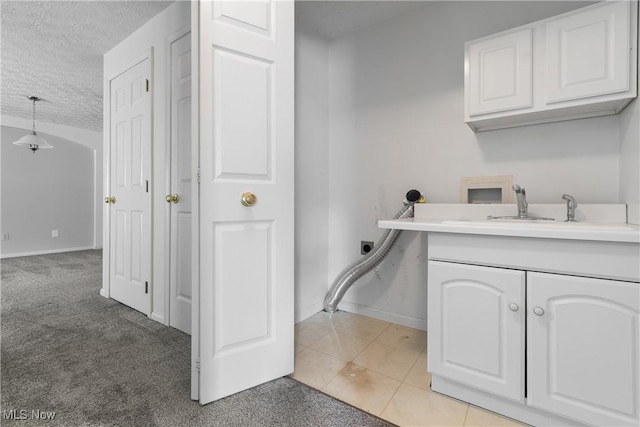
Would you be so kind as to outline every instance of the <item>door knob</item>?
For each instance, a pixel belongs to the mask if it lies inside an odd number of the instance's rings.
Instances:
[[[168,195],[167,194],[166,199],[167,203],[172,203],[170,202],[177,203],[179,202],[179,195],[175,194],[171,195],[172,194]]]
[[[510,305],[508,306],[510,310],[514,312],[518,311],[519,307],[516,303],[510,303],[512,304],[508,304]]]
[[[249,192],[246,192],[242,194],[241,202],[243,206],[248,207],[252,206],[256,203],[257,199],[255,195]]]
[[[544,312],[543,308],[539,307],[535,307],[533,310],[534,314],[536,314],[537,316],[541,316],[545,313]]]
[[[105,203],[110,204],[108,203],[115,204],[116,202],[116,198],[114,196],[110,196],[105,198]]]

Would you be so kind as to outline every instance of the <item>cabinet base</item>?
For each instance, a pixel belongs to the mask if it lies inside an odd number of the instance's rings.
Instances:
[[[475,390],[444,378],[436,375],[432,375],[431,389],[436,392],[461,400],[513,419],[535,426],[582,426],[584,425],[562,417],[556,416],[516,402],[507,400],[484,392]]]

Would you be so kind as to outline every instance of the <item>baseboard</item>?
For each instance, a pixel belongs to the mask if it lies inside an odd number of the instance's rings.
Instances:
[[[107,290],[105,288],[101,288],[100,290],[100,294],[102,297],[109,298],[109,296]]]
[[[365,306],[358,304],[343,301],[339,304],[338,309],[352,313],[358,314],[408,327],[425,331],[427,330],[427,323],[426,319],[421,319],[388,312]]]
[[[164,325],[169,326],[165,323],[165,319],[164,316],[161,316],[155,313],[151,313],[150,318],[151,319],[156,321]]]
[[[39,251],[32,251],[19,253],[9,254],[0,254],[0,259],[10,258],[31,256],[42,255],[57,253],[73,252],[77,251],[86,250],[94,250],[94,246],[89,246],[85,247],[63,248]]]
[[[294,323],[299,323],[314,315],[319,312],[323,310],[324,306],[322,300],[300,310],[295,312],[294,317]]]
[[[525,423],[534,426],[544,427],[565,426],[567,427],[584,425],[575,421],[554,415],[519,402],[513,401],[478,390],[463,384],[458,383],[436,375],[432,375],[431,389],[435,392],[478,406],[499,414]]]

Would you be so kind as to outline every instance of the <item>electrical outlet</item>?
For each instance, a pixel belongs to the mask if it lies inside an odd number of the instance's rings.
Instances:
[[[368,254],[373,248],[374,246],[374,242],[370,241],[361,241],[361,254],[364,255]]]
[[[6,233],[1,233],[1,241],[6,241],[10,240],[10,235],[7,231]]]
[[[52,238],[57,238],[59,235],[59,233],[57,229],[55,229],[51,231],[51,234]]]

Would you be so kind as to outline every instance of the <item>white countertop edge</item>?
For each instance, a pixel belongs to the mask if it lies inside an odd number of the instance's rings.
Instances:
[[[538,238],[603,241],[627,243],[640,243],[640,226],[628,224],[628,230],[604,230],[579,228],[581,229],[568,229],[561,226],[554,228],[544,228],[533,226],[529,227],[525,224],[517,224],[513,226],[470,223],[472,224],[449,224],[444,222],[449,219],[434,219],[408,218],[406,219],[384,220],[378,221],[378,227],[385,229],[397,229],[402,230],[469,234]]]

